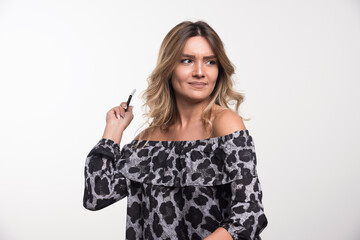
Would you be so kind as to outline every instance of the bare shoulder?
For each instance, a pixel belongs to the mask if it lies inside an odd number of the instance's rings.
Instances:
[[[224,136],[239,130],[246,130],[242,117],[241,117],[235,112],[230,109],[225,109],[220,111],[216,114],[216,115],[213,122],[213,132],[214,136]]]
[[[139,139],[141,135],[141,140],[146,140],[148,138],[149,134],[150,134],[148,129],[145,129],[139,133],[134,139],[135,140],[139,140]],[[158,134],[159,131],[157,127],[152,134],[152,140],[155,136],[155,139],[157,135],[158,137],[159,133]]]
[[[144,131],[140,131],[142,132],[138,134],[134,139],[135,140],[139,140],[140,137],[142,135],[142,140],[143,139],[146,139],[147,138],[146,131],[147,130],[142,130]],[[143,136],[142,133],[143,134],[144,134]]]
[[[139,140],[139,137],[141,133],[137,135],[134,139],[135,140]]]

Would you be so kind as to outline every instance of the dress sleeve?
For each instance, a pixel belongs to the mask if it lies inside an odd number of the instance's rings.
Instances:
[[[246,174],[242,179],[236,179],[230,183],[231,189],[230,215],[221,222],[220,226],[226,229],[235,240],[261,240],[259,235],[266,226],[268,222],[263,210],[262,199],[262,191],[258,177],[250,174]]]
[[[247,134],[241,134],[222,145],[225,152],[228,151],[226,155],[225,161],[229,167],[228,172],[232,171],[236,172],[230,182],[228,182],[229,186],[227,188],[227,199],[229,199],[228,214],[220,223],[220,227],[225,228],[233,238],[233,240],[261,240],[260,234],[267,225],[268,223],[266,216],[265,217],[262,201],[262,191],[256,168],[257,162],[254,143],[252,137],[246,132]]]
[[[103,138],[95,145],[86,158],[84,176],[85,174],[85,186],[83,200],[83,205],[86,209],[94,211],[104,208],[120,200],[128,195],[127,179],[116,169],[121,155],[120,150],[120,146],[112,140]]]

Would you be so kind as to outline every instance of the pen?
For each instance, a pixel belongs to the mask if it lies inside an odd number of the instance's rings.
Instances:
[[[129,95],[126,106],[127,106],[125,110],[126,113],[129,107],[130,102],[134,93],[135,93],[136,89],[134,89],[130,95]]]

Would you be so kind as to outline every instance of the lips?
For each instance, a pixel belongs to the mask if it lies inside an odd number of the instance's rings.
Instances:
[[[202,86],[207,84],[204,82],[190,82],[191,85],[195,85]]]
[[[208,85],[204,82],[191,82],[189,83],[193,88],[200,89],[205,88],[206,85]]]

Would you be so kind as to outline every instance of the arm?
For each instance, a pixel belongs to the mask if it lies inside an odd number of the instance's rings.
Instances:
[[[262,202],[262,192],[259,181],[257,176],[251,176],[253,177],[248,177],[231,182],[231,207],[230,216],[222,221],[220,225],[222,227],[232,236],[234,240],[244,240],[242,239],[251,240],[255,240],[260,239],[259,235],[262,231],[267,225],[267,219],[264,214]]]
[[[261,204],[262,193],[259,182],[257,177],[256,178],[236,180],[231,183],[231,209],[230,216],[222,221],[219,228],[206,238],[203,240],[260,240],[259,234],[267,226],[267,220],[264,214],[262,203]]]
[[[86,159],[84,175],[85,175],[85,187],[83,199],[83,205],[85,208],[93,211],[102,209],[114,203],[128,195],[127,186],[127,179],[117,170],[120,158],[123,153],[120,153],[120,144],[123,132],[129,124],[133,118],[132,110],[132,106],[129,106],[129,111],[125,113],[123,107],[118,106],[108,111],[106,119],[107,124],[106,125],[102,139],[98,143],[89,153]],[[121,115],[121,117],[116,117]]]
[[[94,211],[104,208],[120,200],[128,195],[126,179],[122,174],[116,171],[116,164],[121,156],[119,143],[120,143],[123,131],[122,129],[115,130],[112,127],[106,126],[102,139],[94,147],[87,156],[85,164],[85,187],[83,201],[83,206],[87,209]]]
[[[127,180],[121,173],[117,172],[116,164],[121,156],[120,152],[119,145],[113,141],[109,139],[102,138],[92,150],[91,150],[86,159],[84,176],[85,174],[85,187],[83,199],[83,205],[86,209],[94,211],[104,208],[120,200],[128,195],[127,186]]]
[[[241,169],[243,178],[234,180],[230,184],[231,189],[230,208],[229,216],[221,222],[219,228],[209,236],[206,240],[221,239],[246,240],[260,240],[259,235],[267,225],[267,220],[264,214],[262,202],[262,192],[259,180],[256,171],[256,161],[255,148],[252,146],[252,157],[251,161],[247,160],[248,156],[248,153],[244,152],[244,162],[242,162],[242,156],[239,155],[239,160],[246,165]],[[229,110],[225,110],[218,114],[214,122],[215,130],[219,136],[225,135],[236,130],[242,130],[246,129],[241,117]],[[233,145],[233,149],[240,153],[240,147],[238,145]],[[246,144],[250,144],[246,140]]]
[[[211,235],[210,235],[203,240],[233,240],[233,239],[227,230],[222,227],[217,228]]]

